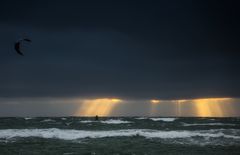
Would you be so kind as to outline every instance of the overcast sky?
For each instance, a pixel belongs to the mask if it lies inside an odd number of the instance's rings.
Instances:
[[[35,104],[28,110],[18,111],[18,116],[40,106],[39,99],[53,98],[57,101],[61,98],[79,98],[83,99],[110,98],[119,98],[123,100],[139,101],[139,105],[142,109],[150,108],[144,104],[150,99],[169,100],[204,98],[240,98],[240,90],[240,52],[240,20],[239,1],[203,0],[195,1],[185,0],[181,1],[177,0],[147,1],[136,0],[128,1],[102,1],[96,0],[90,1],[38,0],[5,0],[0,2],[0,99],[0,108],[4,109],[4,115],[13,114],[15,106],[6,107],[6,103],[27,98],[26,102],[21,100],[21,104],[28,104],[27,100],[34,100]],[[26,36],[31,39],[32,43],[23,45],[22,50],[25,56],[18,55],[14,50],[14,42]],[[119,112],[119,114],[134,114],[141,109],[137,109],[130,112]],[[50,107],[50,100],[45,100],[44,109]],[[63,105],[61,114],[70,114]],[[173,113],[173,108],[169,105],[169,115]],[[52,110],[46,114],[55,114]],[[75,107],[68,105],[70,109]]]

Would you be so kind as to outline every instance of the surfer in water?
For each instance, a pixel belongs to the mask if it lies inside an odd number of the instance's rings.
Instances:
[[[21,45],[25,42],[27,42],[31,43],[33,41],[27,38],[24,38],[19,40],[14,44],[14,47],[16,51],[19,55],[24,56],[24,55],[21,49]]]
[[[98,121],[99,119],[98,115],[95,116],[95,121]]]

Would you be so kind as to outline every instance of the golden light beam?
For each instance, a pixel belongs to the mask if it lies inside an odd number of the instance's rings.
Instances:
[[[151,105],[150,112],[149,114],[152,115],[156,114],[158,115],[162,115],[158,112],[157,108],[162,106],[158,103],[164,103],[168,102],[170,104],[174,104],[176,108],[175,116],[185,116],[184,111],[187,106],[188,108],[188,104],[193,105],[193,108],[191,112],[188,112],[185,114],[187,115],[190,113],[191,113],[195,116],[202,117],[223,117],[227,115],[233,111],[231,107],[225,107],[224,105],[231,102],[232,98],[202,98],[200,99],[194,99],[174,100],[160,100],[154,99],[150,100]]]
[[[158,103],[159,105],[161,101],[157,99],[153,99],[151,100],[150,101],[151,105],[150,106],[150,111],[149,115],[152,116],[153,116],[158,113],[157,112]]]
[[[173,100],[174,103],[175,101],[176,107],[176,111],[177,109],[176,115],[179,117],[183,116],[182,115],[182,103],[184,103],[188,101],[189,100],[180,99],[182,100]]]
[[[97,115],[102,116],[109,116],[116,105],[122,102],[122,100],[121,99],[113,98],[99,98],[101,99],[96,99],[84,100],[80,101],[80,106],[76,113],[73,115],[78,116],[93,116]]]
[[[176,109],[176,111],[175,115],[178,116],[184,116],[193,114],[194,116],[203,117],[222,117],[226,116],[233,111],[235,111],[230,107],[225,107],[226,103],[231,103],[232,98],[204,98],[200,99],[196,99],[174,100],[163,100],[153,99],[148,101],[150,104],[149,115],[161,115],[159,109],[161,109],[161,106],[166,106],[166,103],[175,105]],[[74,115],[77,116],[93,116],[97,115],[102,116],[110,116],[113,110],[118,104],[123,103],[123,100],[115,98],[100,98],[98,99],[92,99],[80,100],[78,101],[79,105],[78,109]],[[190,111],[184,111],[190,106],[192,106],[192,110]]]
[[[226,112],[224,112],[224,107],[221,106],[223,102],[224,103],[228,102],[232,99],[230,98],[208,98],[204,99],[194,99],[193,102],[194,105],[196,110],[196,115],[202,117],[212,117],[214,116],[219,117],[223,117]]]

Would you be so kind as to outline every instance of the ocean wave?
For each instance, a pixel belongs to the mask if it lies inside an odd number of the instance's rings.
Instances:
[[[178,118],[148,118],[154,121],[159,121],[172,122],[176,120]]]
[[[116,137],[122,137],[141,136],[147,138],[173,139],[186,138],[202,137],[205,138],[227,138],[240,140],[240,135],[239,137],[240,130],[238,129],[213,129],[209,130],[187,131],[189,130],[173,131],[154,130],[146,129],[131,129],[119,130],[99,131],[81,130],[65,129],[50,128],[46,129],[4,129],[0,130],[0,139],[10,139],[19,137],[24,138],[31,137],[48,138],[52,138],[66,140],[74,140],[88,138],[93,138]]]
[[[146,117],[139,117],[137,118],[134,119],[140,120],[149,119]]]
[[[83,120],[79,122],[84,123],[92,123],[97,122],[105,124],[121,124],[132,123],[134,122],[119,120],[121,119],[110,119],[106,120],[99,121],[87,120]]]
[[[193,123],[195,124],[182,123],[183,126],[236,126],[236,124],[222,123]]]
[[[121,119],[110,119],[108,120],[100,121],[101,123],[108,124],[121,124],[132,123],[134,122],[119,120]]]
[[[35,119],[31,117],[30,117],[26,117],[23,119],[28,120]]]
[[[45,119],[40,122],[57,122],[55,120],[51,119]]]
[[[85,120],[79,121],[82,123],[88,123],[97,122],[97,121]]]
[[[68,123],[64,123],[68,126],[73,123],[71,122],[66,122]]]

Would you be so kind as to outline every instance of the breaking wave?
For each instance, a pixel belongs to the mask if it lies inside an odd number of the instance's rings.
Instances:
[[[79,121],[82,123],[87,123],[98,122],[106,124],[123,124],[132,123],[134,122],[119,120],[121,119],[109,119],[107,120],[99,121],[85,120]]]
[[[178,118],[148,118],[154,121],[159,121],[172,122],[176,120]]]
[[[45,119],[40,122],[57,122],[55,120],[51,119]]]
[[[236,126],[236,124],[222,123],[196,123],[194,124],[182,123],[183,126]]]
[[[121,119],[108,119],[110,120],[100,121],[101,123],[110,124],[121,124],[132,123],[134,122],[119,120]]]
[[[146,117],[139,117],[137,118],[134,119],[140,120],[149,119]]]
[[[97,122],[95,121],[87,120],[83,120],[79,122],[84,123],[88,123]]]
[[[32,117],[26,117],[23,119],[28,120],[35,119]]]
[[[155,130],[145,129],[134,129],[118,130],[100,131],[80,130],[64,129],[51,128],[47,129],[4,129],[0,130],[0,139],[7,139],[7,140],[20,137],[21,138],[33,137],[44,138],[50,138],[66,140],[74,140],[88,138],[93,138],[116,137],[124,137],[139,136],[147,138],[172,139],[177,139],[174,141],[181,139],[187,139],[192,138],[196,140],[203,138],[206,142],[209,142],[209,138],[221,138],[230,139],[231,141],[236,140],[240,145],[240,136],[238,136],[240,132],[240,130],[238,129],[213,129],[209,130],[187,131],[188,130],[172,131]]]

